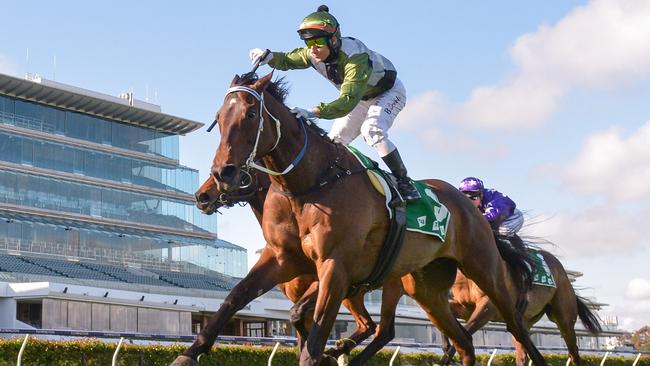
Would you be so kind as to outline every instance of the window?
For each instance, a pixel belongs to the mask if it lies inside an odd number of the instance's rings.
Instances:
[[[35,327],[40,329],[42,326],[42,303],[35,303],[23,302],[19,301],[17,304],[17,320]]]
[[[243,336],[252,337],[266,337],[266,321],[248,321],[244,323],[244,329],[246,334]]]

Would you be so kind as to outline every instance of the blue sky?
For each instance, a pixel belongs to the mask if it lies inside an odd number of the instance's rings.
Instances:
[[[602,316],[618,315],[621,327],[632,330],[650,324],[650,241],[645,231],[650,221],[650,53],[650,3],[644,0],[620,1],[564,1],[433,2],[419,1],[400,3],[328,1],[331,11],[339,19],[343,35],[355,36],[393,61],[407,89],[409,101],[390,132],[414,178],[440,178],[455,184],[467,175],[480,176],[488,186],[508,194],[527,215],[526,233],[547,238],[567,268],[585,273],[576,283],[583,293],[611,305],[600,312]],[[42,2],[22,1],[2,4],[4,32],[0,33],[0,72],[23,76],[27,71],[61,82],[113,95],[132,90],[137,98],[161,104],[163,112],[207,123],[211,121],[234,74],[249,71],[248,50],[255,47],[286,51],[301,45],[295,31],[302,17],[315,9],[320,3],[304,2],[275,5],[261,1],[224,3],[195,2],[113,1],[104,3],[77,1]],[[249,208],[235,208],[219,216],[219,236],[249,249],[249,266],[264,241]],[[285,76],[291,85],[290,105],[309,107],[337,96],[334,87],[311,70],[276,73]],[[219,136],[201,130],[181,138],[181,163],[200,170],[201,179],[205,179]],[[360,140],[354,145],[375,156]],[[328,130],[330,122],[322,121],[321,125]]]

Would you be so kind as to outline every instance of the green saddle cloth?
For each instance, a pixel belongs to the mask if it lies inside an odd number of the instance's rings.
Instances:
[[[536,269],[534,274],[533,283],[535,285],[545,286],[550,287],[556,288],[556,284],[553,276],[548,265],[545,260],[542,254],[539,250],[533,249],[527,249],[529,255],[535,263]]]
[[[415,184],[423,199],[407,203],[407,230],[435,236],[444,242],[446,236],[450,215],[449,211],[439,200],[433,189],[420,181],[416,181]],[[377,178],[385,180],[381,184],[387,187],[388,185],[384,177],[386,173],[380,170],[377,163],[352,146],[346,146],[355,156],[362,165],[367,169],[377,172]],[[392,198],[389,190],[386,189],[386,199],[388,211],[392,218],[391,208],[388,205]]]

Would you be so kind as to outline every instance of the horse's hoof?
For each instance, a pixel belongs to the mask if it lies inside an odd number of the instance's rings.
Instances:
[[[337,358],[344,353],[340,350],[335,348],[330,348],[326,350],[325,349],[324,354],[332,357]]]
[[[199,366],[199,363],[191,358],[187,356],[182,355],[178,357],[169,365],[172,366]]]
[[[349,358],[347,354],[343,354],[339,356],[337,360],[337,366],[348,366],[349,362]]]

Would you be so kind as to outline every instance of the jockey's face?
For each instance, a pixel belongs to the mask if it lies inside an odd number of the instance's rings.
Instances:
[[[311,57],[317,62],[323,62],[328,58],[330,54],[330,50],[328,46],[326,45],[320,46],[316,44],[312,44],[309,48]],[[331,41],[331,42],[335,42],[337,38],[333,37],[332,36]]]
[[[465,194],[470,200],[475,207],[478,208],[480,207],[482,199],[482,191],[481,193],[477,192],[465,192]]]

